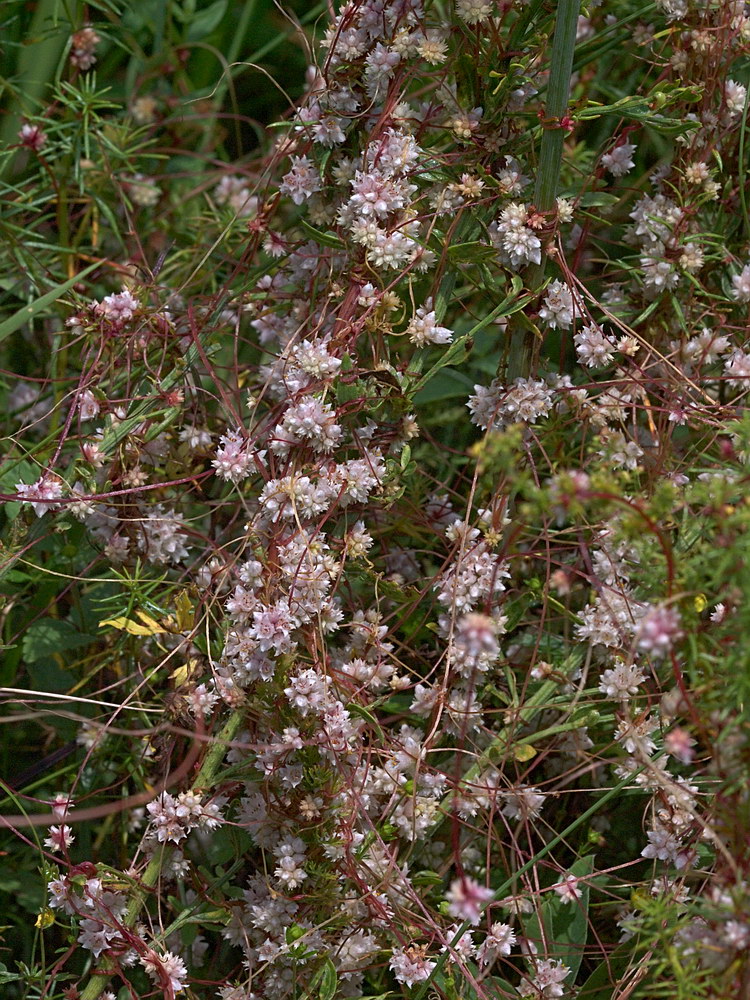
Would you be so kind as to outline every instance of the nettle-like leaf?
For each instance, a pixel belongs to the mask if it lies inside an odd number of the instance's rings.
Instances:
[[[65,651],[79,649],[96,641],[96,637],[80,632],[71,622],[50,618],[43,618],[31,624],[24,635],[23,644],[23,655],[25,660],[32,663]]]

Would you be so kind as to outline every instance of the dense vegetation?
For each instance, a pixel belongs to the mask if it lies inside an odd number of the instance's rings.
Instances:
[[[748,105],[750,14],[742,0],[353,0],[342,7],[258,0],[102,0],[96,3],[9,0],[2,6],[0,364],[4,446],[0,458],[0,693],[3,704],[0,983],[9,1000],[121,1000],[151,996],[261,1000],[549,998],[727,1000],[750,992],[750,727],[750,519]]]

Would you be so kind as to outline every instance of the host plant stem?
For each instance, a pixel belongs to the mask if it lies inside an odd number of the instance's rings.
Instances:
[[[580,0],[558,0],[545,116],[549,120],[562,120],[567,111],[580,5]],[[560,126],[543,128],[538,169],[534,195],[534,206],[540,213],[549,213],[555,209],[564,141],[567,130]],[[528,378],[531,372],[533,359],[538,352],[537,334],[518,316],[512,318],[509,327],[510,342],[507,367],[507,381],[511,382],[519,377]],[[543,250],[540,264],[531,266],[524,275],[526,287],[531,291],[540,291],[544,280],[546,267],[546,257]]]

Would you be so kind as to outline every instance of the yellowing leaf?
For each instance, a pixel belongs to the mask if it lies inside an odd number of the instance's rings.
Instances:
[[[158,633],[162,633],[165,630],[153,619],[141,612],[135,612],[149,624],[141,625],[134,621],[123,616],[111,619],[107,619],[99,622],[99,628],[108,626],[118,630],[124,631],[131,635],[144,636],[150,636]]]
[[[164,630],[155,619],[140,609],[136,609],[135,614],[144,624],[152,630],[153,634],[155,634]]]
[[[192,629],[194,622],[194,611],[193,606],[187,591],[183,590],[178,595],[175,601],[175,608],[178,628],[180,632],[188,631]]]
[[[187,682],[189,674],[189,667],[186,665],[182,665],[173,670],[170,675],[170,679],[174,682],[175,687],[181,687]]]
[[[537,751],[531,744],[518,744],[513,747],[513,755],[515,759],[520,762],[525,762],[530,760],[537,755]]]
[[[49,907],[45,907],[40,910],[35,922],[35,927],[43,930],[53,925],[56,919],[54,912]]]
[[[179,687],[191,681],[193,681],[199,676],[203,669],[200,660],[196,658],[191,658],[183,665],[177,667],[170,673],[170,678],[174,683],[175,687]]]

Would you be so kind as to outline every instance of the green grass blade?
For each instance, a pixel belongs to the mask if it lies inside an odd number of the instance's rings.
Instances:
[[[63,283],[55,286],[48,292],[30,305],[24,307],[0,324],[0,343],[30,320],[43,311],[68,291],[98,266],[98,262],[90,265],[74,277]]]

